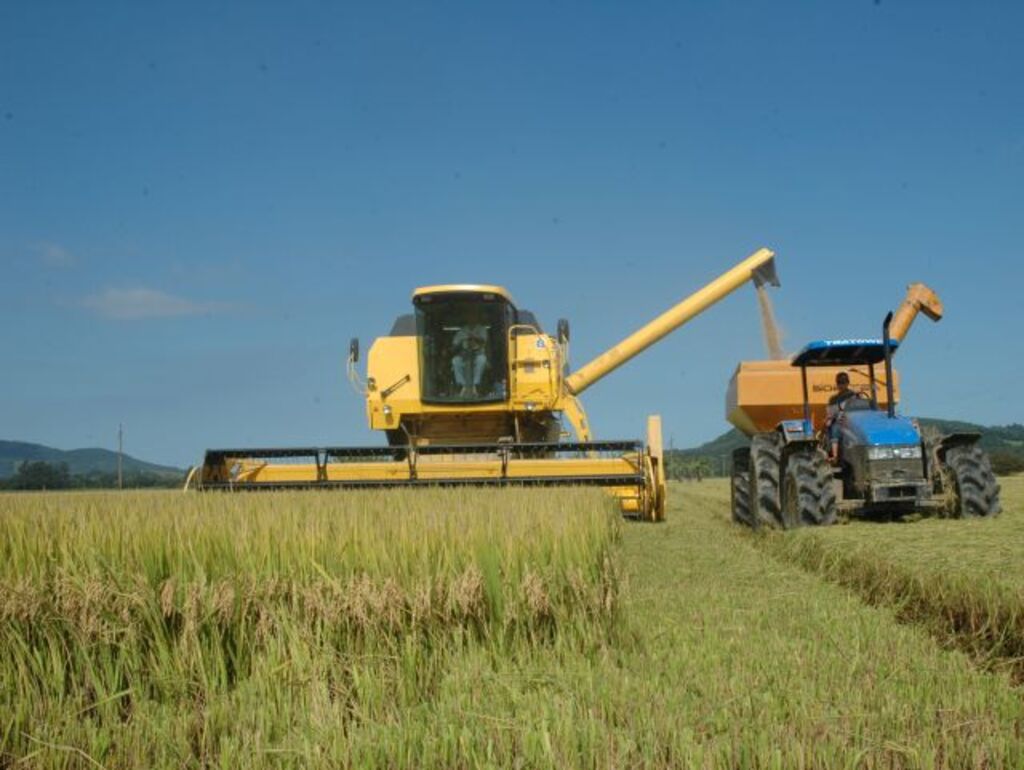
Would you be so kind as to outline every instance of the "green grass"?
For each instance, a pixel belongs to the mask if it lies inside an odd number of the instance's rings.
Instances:
[[[674,485],[666,525],[619,524],[604,497],[574,492],[432,492],[422,495],[49,495],[0,497],[0,752],[14,767],[764,767],[939,768],[1024,766],[1024,701],[1007,676],[980,670],[967,655],[944,648],[919,626],[799,567],[727,522],[727,497],[723,483]]]

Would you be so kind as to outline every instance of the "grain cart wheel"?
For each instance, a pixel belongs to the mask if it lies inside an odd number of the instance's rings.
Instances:
[[[758,525],[752,516],[750,496],[750,451],[746,448],[733,451],[731,474],[731,512],[733,522],[754,529]]]
[[[951,479],[953,488],[950,503],[950,514],[957,517],[985,517],[995,515],[1002,512],[999,497],[1000,489],[992,472],[988,455],[976,445],[954,446],[945,452],[945,468],[947,477]]]
[[[731,480],[731,500],[732,520],[738,524],[755,529],[757,526],[751,510],[750,499],[750,476],[749,471],[734,471]]]
[[[782,527],[781,504],[781,438],[775,433],[756,434],[752,439],[750,454],[750,490],[751,512],[755,527]]]
[[[818,448],[797,450],[788,456],[784,474],[782,500],[782,517],[783,527],[788,529],[803,526],[833,525],[836,520],[836,503],[830,470],[826,457]]]

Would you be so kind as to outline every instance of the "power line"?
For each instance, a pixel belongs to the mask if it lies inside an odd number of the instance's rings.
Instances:
[[[118,434],[118,446],[117,469],[117,476],[118,488],[119,490],[123,489],[123,425],[119,423]]]

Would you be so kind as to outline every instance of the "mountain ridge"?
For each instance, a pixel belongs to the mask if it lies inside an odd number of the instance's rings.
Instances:
[[[20,463],[28,461],[40,461],[56,465],[66,462],[69,472],[73,475],[86,475],[92,473],[111,473],[117,470],[117,452],[101,448],[81,448],[69,450],[63,450],[37,443],[8,440],[0,440],[0,480],[14,476]],[[124,453],[123,458],[123,470],[127,473],[144,472],[169,476],[181,476],[184,471],[179,468],[148,462]]]
[[[56,465],[66,463],[71,475],[86,475],[92,473],[112,473],[117,471],[117,452],[97,447],[63,450],[37,443],[0,439],[0,480],[14,476],[20,463],[28,461],[41,461]],[[942,433],[961,432],[977,432],[981,434],[980,446],[990,453],[1004,453],[1024,458],[1024,425],[1016,423],[999,426],[984,426],[964,421],[935,418],[919,418],[922,428]],[[711,473],[724,472],[731,459],[732,450],[748,445],[749,439],[733,428],[696,447],[667,449],[668,456],[683,461],[706,459],[711,465]],[[125,454],[123,458],[123,468],[126,473],[146,472],[166,476],[181,476],[185,470],[175,467],[153,463]]]

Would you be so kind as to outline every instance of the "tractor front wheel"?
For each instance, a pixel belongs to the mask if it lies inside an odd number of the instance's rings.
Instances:
[[[795,451],[787,457],[782,494],[782,526],[787,529],[805,526],[825,526],[834,524],[837,518],[835,493],[832,484],[832,475],[825,455],[818,448],[805,451]]]
[[[946,451],[944,461],[946,472],[952,483],[949,507],[949,513],[955,517],[988,517],[1002,512],[999,497],[1000,489],[993,473],[987,453],[976,445],[952,447]]]

